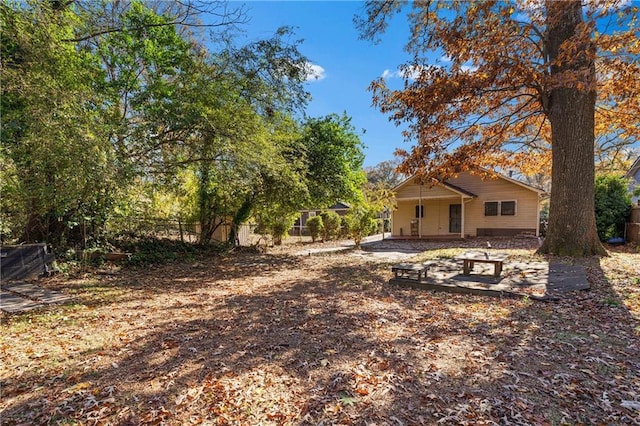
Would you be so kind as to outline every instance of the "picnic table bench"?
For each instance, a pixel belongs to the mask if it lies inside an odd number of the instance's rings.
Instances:
[[[395,273],[395,277],[396,279],[400,278],[421,281],[423,277],[426,278],[428,269],[432,266],[436,266],[436,262],[426,262],[424,263],[402,263],[392,266],[392,272]]]
[[[494,265],[494,277],[499,277],[502,271],[504,261],[508,258],[508,254],[504,253],[492,253],[484,251],[467,251],[455,257],[458,260],[463,260],[463,275],[469,275],[474,266],[475,263],[488,263]]]

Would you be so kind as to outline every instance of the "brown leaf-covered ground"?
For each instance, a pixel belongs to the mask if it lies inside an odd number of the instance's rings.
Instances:
[[[0,418],[3,424],[154,424],[311,425],[550,424],[640,424],[640,257],[637,246],[611,252],[611,257],[584,259],[592,289],[555,302],[503,299],[405,289],[389,285],[390,267],[385,261],[366,262],[349,251],[318,256],[294,256],[299,245],[265,254],[241,253],[149,268],[88,271],[73,277],[58,276],[43,281],[43,285],[75,296],[75,302],[41,311],[2,317]],[[425,244],[423,257],[436,256],[444,251]],[[534,258],[532,247],[517,254]]]

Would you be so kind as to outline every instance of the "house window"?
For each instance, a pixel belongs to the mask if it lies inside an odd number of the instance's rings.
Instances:
[[[499,202],[484,202],[485,216],[515,216],[516,212],[516,201],[505,201]]]
[[[485,202],[484,204],[485,212],[485,216],[497,216],[498,214],[498,202]]]
[[[500,203],[501,209],[501,215],[504,216],[514,216],[516,211],[516,205],[515,201],[503,201]]]
[[[422,205],[416,205],[415,208],[415,218],[424,218],[424,206]]]

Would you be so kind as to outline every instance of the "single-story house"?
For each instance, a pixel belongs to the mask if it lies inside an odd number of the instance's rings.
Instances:
[[[639,156],[628,171],[625,176],[629,181],[629,191],[632,195],[632,200],[633,204],[640,206],[640,196],[633,196],[633,192],[634,192],[636,188],[640,187],[640,156]]]
[[[470,237],[512,236],[522,234],[539,236],[540,224],[540,202],[546,195],[544,191],[514,179],[501,175],[494,178],[481,179],[482,177],[468,172],[464,172],[455,177],[442,182],[435,181],[431,184],[421,184],[416,176],[412,176],[393,189],[396,194],[397,208],[392,214],[392,237],[434,238],[453,237],[461,238]]]
[[[328,208],[324,209],[306,209],[300,210],[300,216],[296,220],[289,234],[293,236],[302,235],[308,235],[306,224],[307,220],[312,217],[319,215],[325,211],[332,211],[336,212],[339,216],[344,216],[348,213],[350,206],[345,203],[338,202]]]

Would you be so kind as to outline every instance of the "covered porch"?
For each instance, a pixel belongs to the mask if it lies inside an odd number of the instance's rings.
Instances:
[[[409,199],[397,200],[397,210],[393,213],[392,224],[392,238],[427,239],[463,239],[469,234],[465,232],[465,206],[473,197],[457,195],[459,196],[431,198],[423,197],[415,199]]]
[[[430,187],[419,184],[415,181],[404,185],[400,185],[399,190],[396,194],[397,208],[392,215],[392,238],[413,239],[463,239],[471,234],[466,231],[466,224],[468,216],[466,209],[468,203],[474,199],[476,195],[456,186],[446,183],[438,183]]]

